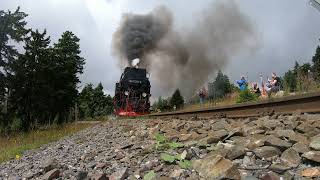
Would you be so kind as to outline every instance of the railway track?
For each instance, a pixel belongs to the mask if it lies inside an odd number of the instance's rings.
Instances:
[[[184,110],[172,112],[153,113],[148,116],[154,117],[175,116],[175,117],[184,116],[204,116],[234,118],[239,118],[260,116],[278,114],[292,114],[297,112],[300,113],[320,113],[320,92],[319,92],[295,96],[290,96],[274,99],[262,100],[264,101],[246,103],[231,105],[200,109],[196,110]]]

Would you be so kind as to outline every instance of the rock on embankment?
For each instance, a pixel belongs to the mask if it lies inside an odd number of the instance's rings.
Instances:
[[[0,165],[0,179],[18,178],[35,179],[53,179],[57,178],[68,179],[143,179],[143,177],[151,179],[263,179],[301,179],[320,178],[320,115],[295,115],[293,116],[280,116],[240,119],[235,120],[223,118],[222,119],[208,118],[173,119],[113,120],[90,128],[54,143],[49,144],[35,150],[25,152],[20,160],[11,160]],[[166,138],[165,140],[162,135],[155,139],[155,134],[163,134]]]

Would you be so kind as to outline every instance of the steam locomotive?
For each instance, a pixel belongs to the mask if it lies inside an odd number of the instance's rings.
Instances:
[[[120,78],[120,81],[116,83],[114,100],[115,114],[119,116],[135,116],[147,114],[150,112],[150,103],[149,99],[151,95],[150,92],[151,85],[150,84],[146,69],[139,68],[135,67],[126,67]]]

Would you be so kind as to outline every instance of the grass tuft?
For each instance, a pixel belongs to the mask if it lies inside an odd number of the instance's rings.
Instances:
[[[53,126],[43,130],[37,130],[26,133],[17,133],[8,137],[0,136],[0,163],[14,158],[19,159],[24,151],[37,148],[45,144],[56,141],[64,137],[72,134],[88,127],[94,125],[94,123],[88,123],[82,122],[84,123],[69,123],[62,126]]]

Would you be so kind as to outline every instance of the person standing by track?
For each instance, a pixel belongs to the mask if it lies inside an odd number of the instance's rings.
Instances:
[[[239,86],[240,91],[242,91],[246,89],[247,89],[248,84],[247,81],[244,76],[241,76],[241,79],[237,81],[236,81]]]
[[[204,103],[206,95],[206,91],[204,87],[202,87],[199,91],[198,95],[199,95],[200,102],[200,106],[202,107]]]

